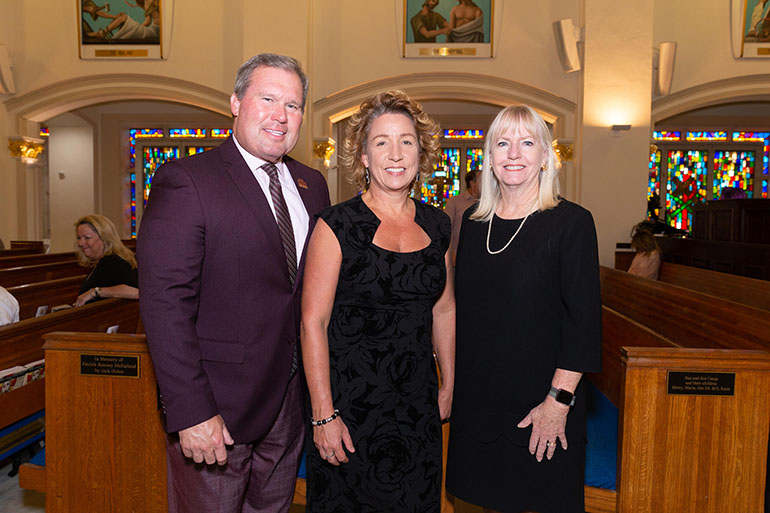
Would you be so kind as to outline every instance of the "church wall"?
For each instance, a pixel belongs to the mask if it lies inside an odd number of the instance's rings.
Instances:
[[[56,134],[49,139],[49,172],[51,235],[51,252],[71,251],[74,239],[73,223],[81,216],[94,212],[94,133],[93,128],[81,120],[74,119],[74,115],[67,114],[54,119]]]
[[[732,54],[730,22],[730,2],[723,0],[700,0],[696,2],[689,0],[655,0],[653,41],[656,46],[663,41],[677,41],[677,49],[672,88],[672,93],[705,83],[738,76],[769,73],[770,63],[767,59],[734,59]]]

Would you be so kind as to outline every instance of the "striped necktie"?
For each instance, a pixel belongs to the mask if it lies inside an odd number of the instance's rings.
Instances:
[[[296,279],[297,269],[296,244],[291,219],[282,190],[278,175],[277,167],[271,163],[266,163],[260,167],[266,172],[270,179],[269,188],[273,203],[276,219],[280,234],[290,278],[291,284],[293,287]],[[295,342],[293,349],[290,377],[291,378],[296,374],[298,367],[297,345]]]

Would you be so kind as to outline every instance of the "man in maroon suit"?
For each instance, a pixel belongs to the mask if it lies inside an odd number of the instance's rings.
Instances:
[[[307,78],[294,58],[262,53],[240,66],[230,104],[234,119],[233,136],[216,149],[163,165],[153,177],[152,193],[142,221],[137,248],[140,273],[140,308],[158,381],[168,440],[169,512],[286,512],[290,505],[304,433],[297,356],[303,251],[317,212],[329,205],[328,189],[322,174],[286,156],[298,139],[308,87]]]

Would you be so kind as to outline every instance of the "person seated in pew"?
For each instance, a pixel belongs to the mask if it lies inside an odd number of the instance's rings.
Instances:
[[[637,229],[633,236],[631,243],[631,248],[637,252],[628,270],[630,274],[653,280],[658,280],[661,261],[661,251],[652,233],[643,229]]]
[[[81,306],[95,300],[112,297],[135,299],[139,298],[137,264],[134,254],[121,242],[114,224],[106,217],[94,213],[80,218],[75,224],[76,230],[76,253],[82,266],[93,268],[82,284],[75,306]]]
[[[19,321],[19,304],[16,298],[2,286],[0,286],[0,326],[10,324]]]

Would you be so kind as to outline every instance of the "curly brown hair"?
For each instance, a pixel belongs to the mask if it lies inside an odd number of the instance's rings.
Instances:
[[[377,94],[365,100],[361,105],[358,112],[351,116],[346,129],[342,152],[340,158],[343,164],[348,170],[348,179],[350,183],[365,191],[367,187],[365,176],[365,167],[362,160],[362,156],[366,150],[366,143],[371,125],[380,116],[387,113],[403,114],[413,121],[417,135],[420,149],[419,170],[422,179],[427,178],[440,158],[440,142],[438,138],[440,131],[439,124],[427,114],[419,103],[409,98],[403,91],[394,90]]]

